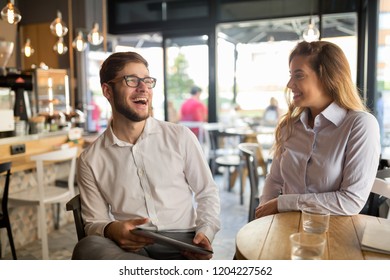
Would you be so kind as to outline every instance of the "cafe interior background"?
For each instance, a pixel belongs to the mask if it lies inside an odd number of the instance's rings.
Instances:
[[[98,105],[100,112],[99,127],[105,127],[110,116],[109,107],[100,91],[98,72],[100,64],[110,53],[122,50],[137,50],[150,61],[150,71],[157,79],[157,85],[154,91],[154,114],[156,118],[168,120],[168,107],[172,105],[177,111],[184,99],[188,98],[191,84],[199,85],[203,90],[202,99],[209,106],[210,122],[222,121],[229,122],[234,112],[242,117],[261,117],[271,97],[275,97],[282,108],[286,108],[284,89],[289,77],[287,60],[289,52],[311,24],[319,31],[320,39],[332,41],[340,45],[348,56],[354,78],[370,108],[375,114],[375,104],[381,90],[386,108],[390,106],[389,83],[389,65],[385,58],[389,56],[389,0],[371,1],[354,0],[336,1],[295,0],[291,1],[213,1],[200,0],[186,1],[181,0],[167,1],[108,1],[104,0],[64,1],[40,1],[12,0],[22,17],[18,24],[10,24],[5,20],[0,21],[0,38],[4,41],[15,42],[11,57],[6,66],[22,71],[43,67],[65,70],[69,78],[69,105],[72,110],[77,109],[86,115],[86,131],[96,131],[91,112]],[[61,37],[53,34],[49,27],[60,14],[68,32]],[[97,22],[101,39],[94,45],[88,41],[88,35]],[[31,106],[32,114],[49,110],[46,103],[30,101],[37,106]],[[80,52],[72,44],[80,34],[83,41],[80,45],[84,50]],[[29,43],[34,51],[29,57],[21,52]],[[35,92],[41,94],[38,83],[28,95],[33,100]],[[385,111],[385,131],[390,129],[390,117]],[[63,40],[63,54],[52,49]],[[2,93],[2,108],[6,107],[5,103],[7,93]],[[390,145],[390,141],[385,132],[384,145]],[[1,6],[5,7],[8,1],[1,0]]]
[[[0,137],[5,138],[40,132],[48,132],[77,126],[84,130],[84,135],[98,133],[105,128],[110,117],[110,107],[100,91],[99,68],[103,60],[114,52],[128,50],[140,52],[148,61],[151,75],[157,78],[157,84],[154,90],[153,113],[158,120],[176,121],[169,110],[179,111],[181,103],[189,96],[191,85],[202,87],[202,100],[209,108],[209,121],[232,125],[242,122],[251,124],[261,119],[271,97],[276,98],[282,111],[287,109],[284,92],[289,77],[288,54],[298,41],[318,39],[335,42],[345,51],[351,66],[353,78],[372,113],[377,116],[376,104],[379,98],[383,98],[384,110],[381,139],[383,151],[390,146],[390,0],[190,0],[148,0],[142,1],[106,0],[17,0],[7,1],[1,0],[2,16],[0,23],[0,112],[2,121]],[[20,233],[16,233],[17,247],[32,241],[22,236],[31,228],[26,227]],[[10,20],[4,9],[12,5],[15,13]],[[35,125],[34,120],[40,120],[44,117],[44,127]],[[12,124],[13,130],[6,130],[7,117]],[[23,77],[23,83],[15,80]]]

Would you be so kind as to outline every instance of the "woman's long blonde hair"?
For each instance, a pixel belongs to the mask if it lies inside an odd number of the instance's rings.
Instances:
[[[289,65],[295,56],[302,56],[309,57],[310,67],[314,70],[327,94],[331,96],[332,100],[341,107],[349,110],[364,111],[368,111],[360,95],[356,86],[352,81],[350,67],[347,59],[340,47],[333,43],[324,41],[308,42],[302,41],[294,48],[289,57]],[[299,118],[301,114],[305,109],[304,107],[296,107],[291,100],[291,91],[286,87],[286,99],[288,106],[288,111],[282,118],[276,129],[275,136],[274,155],[277,157],[281,155],[284,142],[292,135],[294,122]],[[286,128],[287,133],[282,136],[281,129]]]

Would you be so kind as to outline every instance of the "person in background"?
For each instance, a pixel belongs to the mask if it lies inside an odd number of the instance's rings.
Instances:
[[[109,56],[101,66],[100,78],[103,94],[110,103],[112,110],[112,119],[108,127],[96,141],[85,149],[78,159],[77,180],[80,192],[82,213],[87,237],[83,238],[75,247],[72,259],[210,259],[213,254],[203,254],[184,251],[154,243],[152,239],[138,235],[132,231],[138,227],[155,231],[163,231],[180,239],[211,250],[214,237],[220,228],[219,214],[220,208],[218,188],[213,179],[199,143],[194,135],[187,127],[154,119],[151,114],[153,92],[156,82],[155,78],[150,77],[147,61],[136,52],[118,52]]]
[[[99,132],[100,132],[101,128],[100,125],[101,111],[99,106],[94,99],[92,99],[91,104],[91,113],[92,113],[91,117],[92,123],[91,125],[94,131]]]
[[[368,112],[351,78],[350,67],[342,50],[335,44],[323,41],[316,42],[300,42],[290,54],[289,63],[291,77],[287,85],[289,97],[288,111],[276,128],[274,154],[270,172],[266,178],[259,205],[256,210],[256,218],[285,211],[298,211],[306,205],[315,205],[328,210],[335,215],[357,215],[365,205],[375,178],[380,156],[380,144],[378,123],[374,116]]]
[[[281,116],[280,111],[277,100],[275,97],[271,97],[270,99],[270,103],[266,108],[264,112],[263,120],[263,124],[266,125],[275,126],[279,120],[280,116]]]
[[[183,122],[207,122],[208,118],[208,110],[206,106],[201,102],[200,97],[202,92],[201,88],[197,86],[193,86],[190,91],[191,97],[186,100],[182,105],[180,109],[180,120]],[[190,128],[195,134],[198,138],[199,128]]]

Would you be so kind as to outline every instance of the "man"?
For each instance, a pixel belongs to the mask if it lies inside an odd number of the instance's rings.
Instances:
[[[214,181],[197,139],[189,129],[183,126],[157,120],[151,117],[152,90],[157,80],[149,76],[148,63],[142,56],[133,52],[113,53],[102,65],[100,75],[102,91],[112,107],[112,121],[104,133],[80,155],[78,163],[78,182],[80,190],[83,216],[87,236],[76,245],[72,259],[209,259],[213,256],[179,250],[153,243],[153,239],[137,235],[133,230],[139,226],[148,230],[171,232],[178,238],[211,250],[211,243],[220,226],[219,217],[219,202],[218,189]]]
[[[195,86],[190,90],[191,97],[184,102],[181,107],[180,114],[182,122],[206,122],[208,119],[208,111],[206,106],[201,102],[200,98],[202,90],[199,87]],[[199,128],[191,128],[197,137],[199,137]]]

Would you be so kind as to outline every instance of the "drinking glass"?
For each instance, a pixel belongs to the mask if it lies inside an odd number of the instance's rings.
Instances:
[[[323,235],[316,234],[304,232],[299,232],[290,235],[291,255],[291,260],[318,260],[322,259],[324,251],[326,240]]]
[[[305,232],[313,233],[317,233],[321,234],[327,232],[329,227],[330,212],[324,209],[314,206],[309,206],[311,207],[306,207],[302,209],[302,222],[303,228]]]

